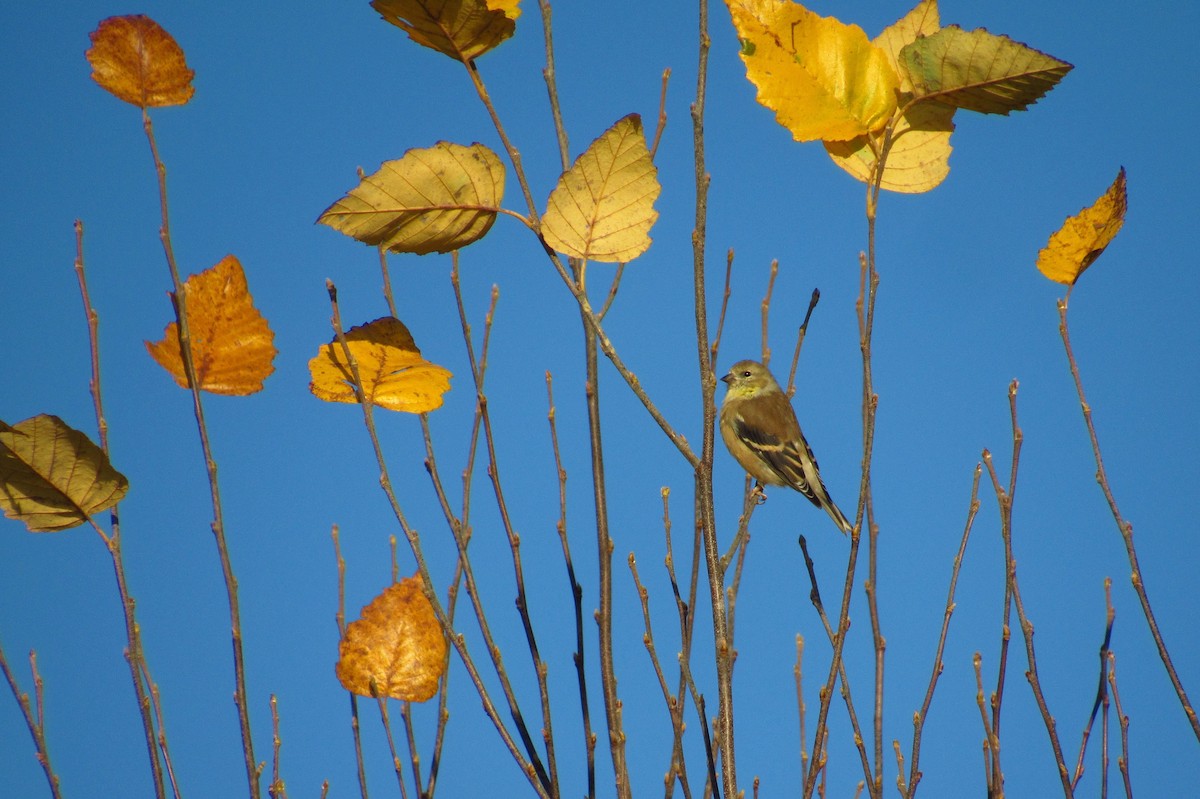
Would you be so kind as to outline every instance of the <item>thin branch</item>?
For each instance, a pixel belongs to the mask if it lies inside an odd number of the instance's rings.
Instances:
[[[1133,525],[1121,515],[1108,480],[1096,431],[1093,423],[1091,407],[1086,398],[1079,369],[1070,342],[1067,316],[1069,292],[1068,297],[1057,302],[1060,320],[1059,329],[1080,403],[1097,467],[1096,478],[1104,495],[1122,538],[1131,570],[1131,581],[1141,606],[1160,658],[1163,663],[1178,699],[1196,737],[1200,741],[1200,719],[1184,688],[1172,661],[1153,612],[1137,556],[1133,538]]]
[[[345,612],[345,563],[340,548],[339,527],[333,524],[331,532],[337,572],[337,610],[335,618],[339,633],[339,641],[344,640],[346,631]],[[350,699],[351,717],[351,727],[356,759],[358,782],[362,799],[367,799],[368,793],[361,737],[360,719],[356,694],[347,690]]]
[[[576,640],[576,648],[573,654],[581,706],[582,729],[587,762],[588,784],[587,798],[594,799],[596,794],[595,777],[595,755],[596,737],[592,731],[588,698],[584,652],[585,639],[582,604],[582,588],[576,577],[567,537],[566,494],[567,473],[562,464],[556,421],[556,411],[551,373],[546,371],[546,380],[549,410],[548,417],[558,490],[559,512],[556,528],[561,543],[568,582],[574,605]]]
[[[407,799],[408,793],[403,777],[403,767],[399,757],[390,723],[389,712],[387,708],[387,697],[375,695],[375,697],[393,766],[399,788],[401,799]],[[419,791],[419,778],[416,786]],[[372,684],[372,693],[374,693],[374,684]]]
[[[280,759],[281,739],[279,729],[279,720],[276,695],[270,694],[270,705],[272,724],[272,778],[268,788],[268,795],[273,799],[287,799],[287,793],[285,784],[281,776],[280,767]]]
[[[1126,799],[1132,799],[1133,795],[1129,767],[1129,742],[1128,738],[1129,724],[1129,717],[1123,712],[1117,685],[1115,654],[1109,651],[1109,682],[1121,732],[1121,755],[1118,759],[1118,767],[1122,776]]]
[[[37,712],[35,716],[31,707],[28,694],[22,692],[4,654],[3,646],[0,644],[0,668],[21,711],[34,744],[36,752],[35,756],[46,777],[51,796],[55,799],[61,799],[60,780],[54,770],[51,762],[46,738],[43,699],[43,682],[36,666],[36,653],[31,650],[29,656],[30,666],[35,688]]]
[[[723,291],[718,320],[711,345],[710,352],[710,363],[715,364],[718,359],[718,353],[726,316],[728,305],[731,295],[731,281],[734,258],[734,251],[731,247],[727,252]]]
[[[110,534],[106,534],[93,520],[89,521],[104,543],[112,563],[123,613],[127,644],[125,653],[143,726],[154,785],[157,799],[165,799],[164,764],[158,759],[161,751],[177,797],[178,795],[164,732],[160,726],[156,740],[154,717],[162,720],[161,705],[149,679],[149,669],[142,644],[139,625],[136,619],[136,603],[128,587],[122,552],[118,504],[109,509]],[[83,223],[76,219],[74,225],[76,252],[74,265],[87,325],[91,373],[89,384],[102,451],[109,457],[108,427],[103,408],[98,334],[99,318],[88,291],[83,254]]]
[[[661,85],[660,99],[655,132],[650,149],[651,159],[655,158],[667,122],[666,105],[668,85],[671,73],[670,67],[663,70]]]
[[[796,687],[796,694],[799,724],[800,780],[802,785],[806,782],[807,772],[809,764],[809,756],[806,747],[806,706],[803,695],[802,680],[802,661],[804,646],[804,639],[802,635],[796,634],[796,659],[793,671]]]
[[[955,606],[954,599],[956,586],[967,544],[980,505],[978,491],[983,465],[977,464],[974,470],[967,516],[959,548],[954,559],[943,620],[927,690],[921,709],[913,716],[914,732],[907,788],[903,780],[903,767],[898,773],[901,796],[913,799],[922,776],[919,767],[920,749],[924,725],[927,720],[937,682],[944,669],[943,656],[950,622]]]
[[[1115,615],[1111,597],[1111,578],[1106,577],[1104,583],[1106,614],[1105,632],[1099,651],[1100,668],[1096,695],[1091,713],[1083,731],[1075,770],[1071,783],[1073,789],[1077,788],[1084,771],[1084,759],[1091,731],[1098,714],[1103,706],[1106,717],[1109,699],[1108,694],[1108,657]],[[1102,771],[1102,779],[1107,780],[1107,743],[1103,748],[1103,754],[1106,764]],[[1106,738],[1107,734],[1107,722],[1102,727]]]
[[[234,700],[237,708],[250,799],[259,799],[261,794],[259,778],[260,772],[254,754],[248,703],[237,585],[226,541],[216,464],[209,439],[191,345],[186,289],[178,270],[170,235],[165,167],[159,155],[149,112],[143,108],[143,127],[148,140],[158,180],[161,218],[160,237],[173,285],[172,298],[175,311],[181,358],[193,401],[193,407],[208,478],[213,517],[210,526],[216,542],[229,608],[235,684]]]
[[[797,371],[800,354],[806,335],[807,327],[813,312],[820,300],[820,289],[814,288],[811,295],[804,319],[797,332],[797,337],[787,383],[786,392],[789,399],[795,395],[795,378]]]
[[[760,304],[761,318],[761,361],[764,366],[769,366],[771,351],[769,346],[768,325],[769,312],[775,281],[777,277],[779,264],[777,259],[773,259],[770,264],[768,282],[764,297]]]

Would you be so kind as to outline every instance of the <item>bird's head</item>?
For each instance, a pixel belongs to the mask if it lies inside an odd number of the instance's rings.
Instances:
[[[766,366],[758,362],[750,360],[743,360],[734,364],[728,373],[720,379],[727,384],[727,398],[737,397],[748,398],[780,390],[776,381]]]

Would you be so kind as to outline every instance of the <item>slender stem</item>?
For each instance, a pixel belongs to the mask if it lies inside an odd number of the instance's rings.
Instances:
[[[980,506],[978,491],[983,465],[977,464],[974,470],[968,512],[963,534],[953,565],[943,620],[928,686],[922,706],[914,716],[914,732],[907,788],[901,783],[901,795],[913,799],[922,776],[919,767],[920,750],[924,725],[927,720],[937,682],[944,668],[943,655],[951,617],[955,606],[954,599],[957,582],[970,533]],[[903,780],[903,770],[901,766],[899,780]]]
[[[1097,467],[1096,477],[1107,502],[1124,544],[1131,570],[1131,581],[1141,606],[1156,647],[1178,699],[1196,737],[1200,741],[1200,718],[1186,692],[1175,668],[1153,612],[1138,560],[1133,538],[1133,525],[1124,519],[1119,510],[1108,480],[1096,431],[1093,423],[1091,407],[1086,398],[1078,366],[1070,342],[1067,316],[1069,292],[1068,297],[1058,301],[1057,305],[1060,319],[1059,330],[1066,352],[1071,373],[1074,381]]]
[[[36,666],[36,654],[31,650],[29,660],[35,688],[37,712],[35,716],[31,707],[28,694],[21,692],[15,677],[6,659],[2,645],[0,645],[0,670],[3,674],[13,696],[21,710],[36,750],[36,757],[45,774],[52,799],[61,799],[60,780],[55,772],[51,763],[45,731],[45,722],[43,710],[43,683]]]
[[[148,674],[148,666],[142,646],[139,626],[136,619],[136,603],[128,588],[122,553],[118,505],[114,505],[109,512],[111,534],[106,534],[92,521],[92,525],[104,543],[112,562],[125,623],[127,646],[125,654],[135,691],[135,695],[145,735],[153,782],[157,799],[165,799],[163,764],[159,759],[160,743],[156,740],[154,720],[155,713],[161,720],[161,708],[154,693],[148,689],[149,679],[143,679],[143,673]],[[83,253],[83,223],[77,219],[74,224],[76,251],[74,266],[87,324],[91,372],[89,383],[102,450],[109,456],[108,428],[103,409],[98,331],[99,317],[88,292]],[[170,770],[170,758],[163,734],[158,737],[161,742],[161,752]]]
[[[1084,771],[1084,759],[1091,731],[1098,713],[1103,707],[1104,717],[1102,725],[1105,742],[1102,748],[1105,765],[1102,771],[1102,779],[1107,780],[1107,759],[1108,755],[1107,738],[1107,716],[1109,699],[1108,690],[1108,657],[1115,615],[1111,597],[1111,578],[1106,577],[1104,583],[1106,606],[1106,618],[1105,633],[1099,652],[1100,665],[1097,692],[1089,719],[1083,731],[1075,770],[1072,779],[1072,789],[1077,788]]]
[[[339,633],[339,641],[344,640],[346,631],[345,612],[345,564],[340,547],[339,527],[333,524],[331,533],[335,555],[337,574],[337,603],[336,622]],[[352,692],[348,692],[351,710],[351,726],[355,752],[359,787],[361,799],[367,799],[368,793],[362,745],[357,696]]]
[[[268,795],[273,799],[287,799],[287,794],[285,784],[281,776],[280,767],[280,759],[281,739],[279,729],[279,720],[276,695],[270,694],[270,705],[272,724],[272,778],[268,788]]]
[[[1123,711],[1117,685],[1115,654],[1110,651],[1108,655],[1109,663],[1108,675],[1114,705],[1118,718],[1121,734],[1121,755],[1118,759],[1118,767],[1122,776],[1126,799],[1132,799],[1133,795],[1129,767],[1129,742],[1128,738],[1129,718]]]
[[[159,155],[149,114],[143,108],[143,124],[152,155],[158,182],[161,217],[160,237],[169,269],[173,287],[172,297],[175,310],[181,357],[193,400],[193,406],[209,482],[213,518],[210,526],[216,541],[229,607],[235,683],[234,699],[237,708],[249,794],[253,799],[258,799],[261,794],[259,779],[260,773],[254,754],[247,696],[237,583],[226,542],[222,508],[217,477],[217,466],[210,445],[192,351],[187,309],[186,287],[180,277],[170,235],[165,167]]]

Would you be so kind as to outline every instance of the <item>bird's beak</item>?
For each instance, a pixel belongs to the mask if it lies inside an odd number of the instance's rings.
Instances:
[[[721,382],[728,384],[732,381],[733,378],[732,373],[728,373],[720,378]]]

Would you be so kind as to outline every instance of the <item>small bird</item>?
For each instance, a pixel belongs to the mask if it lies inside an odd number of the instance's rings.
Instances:
[[[719,425],[722,437],[729,451],[742,467],[761,484],[789,486],[804,495],[815,505],[825,510],[844,534],[852,531],[852,525],[834,503],[820,477],[818,464],[801,430],[792,405],[766,366],[753,360],[744,360],[734,364],[722,380],[728,387],[721,409]]]

